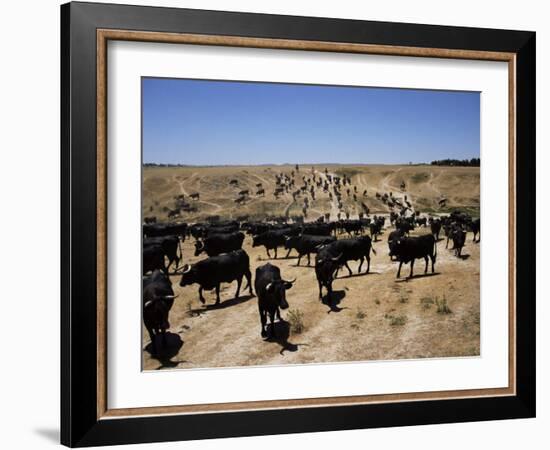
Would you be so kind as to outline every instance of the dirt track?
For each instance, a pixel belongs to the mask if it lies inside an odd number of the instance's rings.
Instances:
[[[445,247],[445,241],[439,241],[435,275],[423,276],[424,262],[417,259],[414,279],[404,281],[410,266],[403,266],[402,279],[396,280],[397,264],[388,259],[387,230],[374,245],[377,254],[372,256],[370,274],[357,274],[357,262],[349,263],[354,273],[351,278],[344,267],[334,285],[334,303],[320,302],[313,267],[307,267],[307,258],[303,258],[300,267],[296,267],[296,255],[284,260],[285,250],[279,249],[279,259],[268,261],[280,267],[284,278],[298,280],[287,295],[291,310],[299,310],[303,315],[304,332],[298,334],[290,331],[287,321],[276,324],[278,338],[265,341],[261,338],[257,299],[242,289],[239,299],[234,299],[236,283],[222,285],[220,306],[214,308],[215,292],[205,292],[206,307],[199,302],[197,285],[179,288],[179,276],[172,274],[171,279],[177,298],[170,314],[170,331],[167,349],[161,357],[151,357],[148,334],[143,330],[143,369],[221,367],[251,365],[308,363],[479,355],[479,244],[473,243],[469,232],[461,260]],[[292,199],[254,198],[239,211],[232,200],[235,191],[227,185],[229,180],[235,174],[252,189],[260,179],[268,194],[275,169],[262,168],[172,168],[146,169],[144,179],[144,215],[153,214],[172,201],[174,194],[201,192],[198,216],[184,219],[190,222],[202,215],[229,211],[230,217],[245,210],[252,214],[264,211],[274,214],[285,209]],[[469,208],[479,206],[479,171],[474,168],[442,168],[402,166],[393,171],[390,165],[351,173],[354,184],[368,187],[369,193],[390,188],[401,195],[398,187],[403,177],[407,184],[407,193],[417,208],[427,203],[433,208],[436,190],[446,196],[455,208],[460,202]],[[250,257],[253,276],[257,266],[267,262],[265,248],[251,248],[251,237],[247,235],[243,247]],[[184,263],[192,263],[206,256],[194,257],[193,238],[183,243]],[[329,212],[332,206],[328,199],[319,198],[310,211]],[[368,195],[369,206],[374,210],[385,211],[385,205]],[[438,313],[438,304],[444,298],[451,313]],[[416,228],[414,234],[428,233],[428,228]],[[346,199],[346,207],[353,211],[354,204]],[[290,310],[282,311],[283,319],[288,319]]]
[[[195,192],[200,193],[200,201],[189,200],[198,210],[194,213],[184,213],[180,219],[191,222],[203,220],[210,215],[220,215],[227,218],[245,215],[261,217],[267,215],[302,214],[302,199],[294,202],[291,193],[286,193],[278,198],[273,197],[276,173],[290,173],[294,166],[283,166],[187,167],[145,167],[143,173],[143,199],[142,210],[144,217],[153,215],[162,220],[167,220],[167,208],[174,208],[174,196],[184,193],[186,197]],[[401,198],[406,194],[416,208],[425,213],[445,213],[459,206],[477,215],[479,207],[479,167],[464,167],[361,165],[349,166],[327,165],[329,173],[341,176],[345,174],[351,178],[352,184],[358,188],[357,202],[343,192],[343,210],[353,216],[361,211],[360,203],[364,202],[375,213],[388,213],[390,209],[375,196],[376,192],[392,192]],[[318,190],[308,213],[308,220],[313,220],[324,212],[335,212],[327,193]],[[242,189],[250,189],[251,196],[244,205],[237,205],[234,201]],[[312,177],[311,165],[304,165],[296,175],[297,184],[303,176]],[[256,184],[261,182],[265,191],[265,197],[256,196]],[[318,177],[325,171],[325,165],[314,165],[313,169]],[[442,197],[447,198],[447,208],[439,208],[438,200]],[[237,179],[240,185],[233,187],[228,185],[231,179]],[[406,190],[402,193],[399,187],[403,180],[406,184]],[[367,189],[367,198],[361,195]]]

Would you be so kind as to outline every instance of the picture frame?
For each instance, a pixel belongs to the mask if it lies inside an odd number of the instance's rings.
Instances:
[[[535,413],[535,179],[535,55],[536,35],[532,32],[242,13],[71,2],[61,6],[61,294],[61,443],[73,447],[245,436],[534,417]],[[110,409],[107,404],[107,225],[107,116],[107,43],[112,40],[291,50],[494,61],[507,61],[509,74],[509,193],[509,320],[509,386],[505,388],[465,391],[439,391],[422,393],[270,400],[258,402],[212,403],[198,406],[180,405],[120,410]]]

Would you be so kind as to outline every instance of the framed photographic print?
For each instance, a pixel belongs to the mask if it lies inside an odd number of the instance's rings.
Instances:
[[[62,99],[62,444],[83,446],[531,417],[535,414],[535,165],[535,33],[529,32],[69,2],[61,7]]]

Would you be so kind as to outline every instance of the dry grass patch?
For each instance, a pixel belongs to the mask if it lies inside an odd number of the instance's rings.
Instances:
[[[295,334],[300,334],[305,330],[305,326],[303,322],[303,313],[298,309],[288,311],[288,320],[291,332]]]

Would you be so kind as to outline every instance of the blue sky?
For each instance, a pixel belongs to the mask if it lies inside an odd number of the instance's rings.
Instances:
[[[461,159],[479,157],[480,135],[480,95],[476,92],[463,92],[265,83],[149,78],[142,78],[143,162],[197,165],[312,163],[345,163],[388,164],[429,162],[436,159],[452,158]]]

